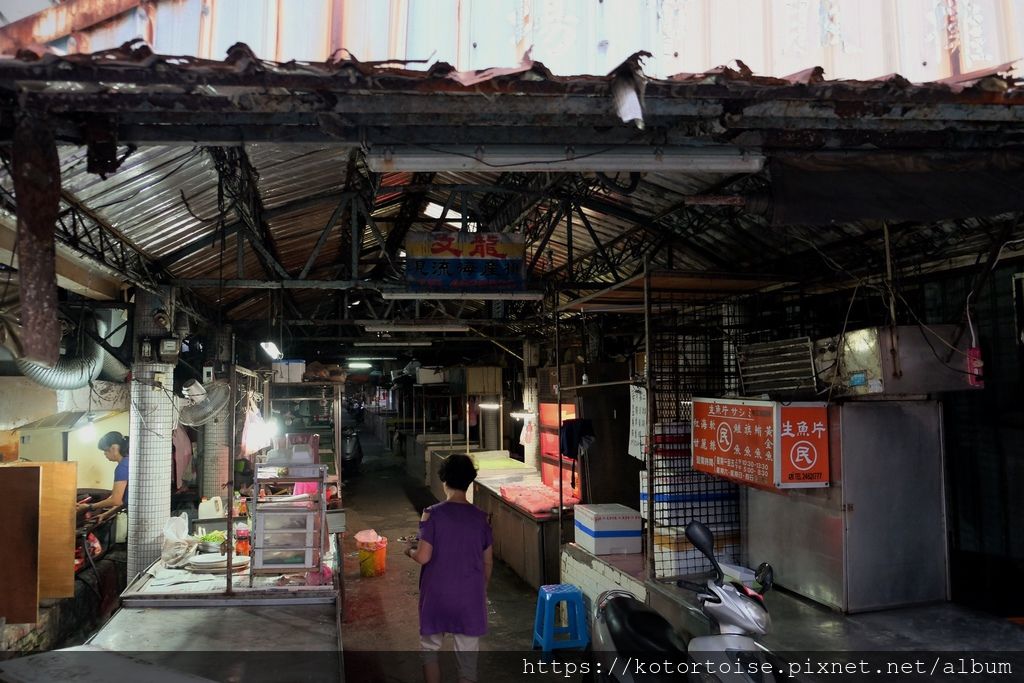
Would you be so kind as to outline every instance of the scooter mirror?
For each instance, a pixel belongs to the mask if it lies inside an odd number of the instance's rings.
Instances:
[[[755,574],[755,579],[761,586],[760,594],[766,594],[773,586],[774,580],[774,572],[772,566],[766,562],[762,562],[757,568]]]
[[[714,555],[714,538],[712,532],[702,523],[696,520],[692,520],[687,525],[685,531],[686,538],[703,554],[710,560],[716,572],[716,582],[720,583],[723,579],[724,575]]]

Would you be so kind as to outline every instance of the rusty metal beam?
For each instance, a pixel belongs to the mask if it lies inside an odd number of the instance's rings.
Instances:
[[[14,54],[18,49],[32,45],[48,43],[103,22],[140,6],[140,0],[65,0],[59,4],[31,15],[0,28],[0,53]]]
[[[57,286],[89,299],[114,300],[121,294],[122,282],[120,278],[115,278],[112,274],[79,253],[69,254],[70,249],[58,241],[56,268]],[[20,265],[15,252],[16,246],[16,231],[12,221],[8,221],[7,216],[0,216],[0,261],[5,266],[9,265],[17,269]]]
[[[592,226],[579,204],[575,204],[576,211],[589,234],[594,245],[611,272],[616,282],[618,282],[622,279],[614,263],[608,254],[607,250]],[[572,271],[571,264],[568,270]]]
[[[398,216],[386,237],[384,247],[385,257],[392,263],[397,256],[397,252],[402,246],[409,229],[422,212],[428,200],[428,195],[426,191],[409,191],[406,195]],[[436,175],[435,173],[415,173],[411,180],[411,185],[429,186]],[[381,263],[374,267],[369,274],[371,278],[382,278],[387,268],[387,264]]]
[[[534,254],[527,268],[527,277],[531,276],[536,265],[542,256],[544,249],[554,233],[565,210],[565,204],[559,203],[556,209],[552,209],[550,223],[545,230],[539,245],[536,246]]]
[[[298,279],[303,280],[307,277],[322,249],[325,244],[330,233],[338,222],[344,209],[351,204],[351,195],[348,193],[343,193],[342,197],[335,208],[321,232],[319,237],[303,268],[299,274]]]
[[[57,292],[55,228],[60,207],[61,174],[59,157],[53,131],[41,115],[24,116],[17,126],[12,154],[12,167],[17,209],[20,310],[23,328],[22,341],[24,358],[51,366],[57,363],[60,353],[59,345],[61,334]]]

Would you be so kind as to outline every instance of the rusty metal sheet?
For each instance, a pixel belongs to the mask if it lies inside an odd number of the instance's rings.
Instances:
[[[64,0],[64,2],[0,28],[0,53],[12,54],[20,48],[43,44],[70,34],[75,31],[98,24],[137,7],[141,4],[140,0]]]

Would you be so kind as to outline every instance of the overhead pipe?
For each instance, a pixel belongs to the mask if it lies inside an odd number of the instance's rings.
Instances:
[[[23,375],[40,385],[55,390],[71,390],[84,387],[98,378],[104,367],[106,353],[104,349],[87,335],[83,335],[84,348],[81,356],[73,356],[66,354],[60,357],[56,365],[51,367],[23,358],[15,358],[15,364]],[[93,318],[98,336],[105,337],[107,328],[103,321]]]
[[[129,373],[129,368],[125,365],[113,355],[104,351],[101,374],[101,376],[107,380],[119,383],[124,383]]]

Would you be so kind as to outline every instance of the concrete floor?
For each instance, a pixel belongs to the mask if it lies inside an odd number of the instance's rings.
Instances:
[[[346,676],[349,681],[421,681],[419,654],[418,607],[419,566],[403,555],[406,545],[396,539],[417,533],[420,510],[436,501],[426,487],[418,486],[406,475],[404,460],[393,456],[367,428],[360,433],[365,456],[361,474],[347,481],[343,490],[343,499],[347,514],[348,537],[345,542],[345,614],[342,631]],[[481,641],[481,650],[488,653],[481,658],[480,680],[496,682],[522,680],[521,659],[529,654],[536,597],[536,592],[500,562],[496,562],[489,593],[489,634]],[[378,577],[360,577],[354,532],[371,528],[389,539],[386,574]]]

